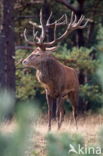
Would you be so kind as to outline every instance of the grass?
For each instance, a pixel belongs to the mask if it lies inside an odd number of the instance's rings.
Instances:
[[[81,117],[78,121],[78,130],[77,130],[75,125],[72,121],[72,119],[71,115],[66,115],[65,119],[61,128],[58,132],[57,127],[57,123],[55,122],[52,123],[52,128],[51,132],[56,135],[63,133],[70,133],[72,135],[76,133],[79,133],[85,140],[85,144],[88,145],[95,144],[97,143],[98,131],[101,129],[103,121],[103,116],[101,115],[94,114],[92,115],[88,115],[84,117]],[[43,117],[38,123],[36,127],[36,129],[38,133],[36,137],[38,141],[37,143],[36,141],[36,146],[35,146],[37,150],[37,153],[38,151],[40,156],[44,156],[46,152],[45,151],[45,147],[46,143],[44,138],[48,131],[47,130],[47,117],[46,115],[44,120]]]
[[[57,127],[57,123],[53,121],[52,125],[52,129],[51,132],[56,135],[66,132],[66,133],[70,133],[71,135],[75,133],[79,133],[80,135],[84,137],[85,141],[85,144],[90,145],[88,144],[93,144],[97,143],[97,138],[98,132],[102,126],[103,120],[103,116],[101,115],[94,114],[90,115],[86,115],[85,117],[81,117],[78,121],[78,130],[77,130],[75,125],[72,119],[71,115],[69,115],[67,114],[64,121],[62,126],[60,130],[58,132]],[[36,125],[32,125],[32,127],[36,129],[36,133],[32,136],[31,141],[32,148],[30,149],[32,154],[30,155],[32,156],[35,148],[36,153],[40,156],[42,156],[46,155],[46,148],[45,150],[46,143],[45,136],[46,136],[48,132],[47,123],[47,115],[40,117]],[[14,119],[12,122],[4,124],[1,125],[0,130],[1,131],[4,133],[12,133],[16,128],[16,122]]]

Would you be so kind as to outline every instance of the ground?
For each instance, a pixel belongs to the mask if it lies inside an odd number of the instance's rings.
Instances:
[[[78,133],[82,135],[84,137],[86,145],[87,144],[93,144],[97,142],[97,138],[98,132],[102,126],[103,121],[103,117],[102,115],[98,115],[95,114],[91,115],[86,115],[85,117],[81,117],[78,122],[78,130],[77,130],[75,125],[72,120],[71,116],[67,115],[66,116],[63,124],[60,130],[58,132],[57,127],[57,126],[56,122],[53,122],[52,127],[52,128],[51,132],[57,135],[58,134],[66,132],[69,133],[73,134],[74,133]],[[30,152],[33,153],[34,151],[34,149],[39,156],[44,156],[46,152],[45,148],[46,144],[45,137],[46,136],[48,132],[47,127],[47,116],[40,118],[36,125],[34,123],[33,128],[34,126],[36,130],[36,134],[31,138],[31,141],[32,147]],[[12,122],[4,124],[1,125],[0,130],[4,132],[2,133],[12,133],[16,128],[16,122],[12,121]],[[33,155],[32,153],[31,156]]]

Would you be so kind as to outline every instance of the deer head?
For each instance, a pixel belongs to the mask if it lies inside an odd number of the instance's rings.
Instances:
[[[86,18],[82,15],[78,21],[76,15],[72,12],[71,16],[70,23],[68,23],[66,14],[64,15],[53,23],[50,23],[50,20],[52,16],[52,11],[51,13],[46,23],[46,25],[44,22],[42,10],[40,12],[40,25],[39,25],[36,23],[30,21],[29,23],[33,25],[33,35],[34,41],[29,41],[27,38],[26,34],[27,32],[25,28],[24,33],[24,35],[25,41],[29,44],[34,46],[37,47],[23,62],[23,66],[24,65],[29,67],[30,66],[37,68],[38,65],[42,63],[40,62],[46,59],[45,58],[51,54],[49,53],[55,51],[57,47],[56,44],[61,41],[65,38],[73,31],[77,29],[81,29],[85,28],[88,22],[89,22],[88,18],[84,24],[82,24]],[[53,28],[54,28],[54,40],[50,42],[46,42],[45,40],[46,38],[46,34],[48,27]],[[67,27],[65,31],[61,36],[57,38],[56,35],[56,31],[58,26],[62,26],[60,25],[67,25]],[[37,36],[38,32],[37,30],[35,33],[35,28],[41,29],[41,33],[40,37]]]

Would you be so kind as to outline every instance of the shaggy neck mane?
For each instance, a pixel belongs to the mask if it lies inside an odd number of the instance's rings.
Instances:
[[[47,56],[43,62],[41,62],[40,69],[40,71],[44,76],[49,78],[50,79],[54,79],[57,77],[55,76],[59,74],[61,70],[61,66],[59,62],[52,56]]]

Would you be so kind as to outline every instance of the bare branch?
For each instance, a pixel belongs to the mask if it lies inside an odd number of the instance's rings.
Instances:
[[[55,1],[60,3],[67,7],[68,8],[76,14],[77,13],[77,9],[72,6],[69,2],[66,1],[68,0],[55,0]]]
[[[29,50],[33,50],[33,48],[29,46],[16,46],[15,49],[16,50],[22,49]]]

